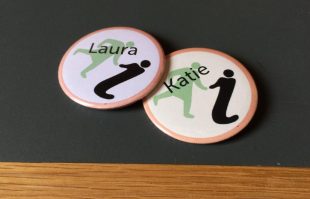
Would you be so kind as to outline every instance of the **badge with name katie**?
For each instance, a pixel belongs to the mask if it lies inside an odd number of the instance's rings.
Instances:
[[[190,48],[174,52],[168,56],[167,60],[169,67],[169,71],[165,80],[153,93],[144,100],[144,107],[148,116],[155,125],[165,133],[181,141],[201,144],[218,142],[227,139],[242,130],[249,122],[253,116],[257,106],[257,90],[253,78],[244,66],[235,59],[228,55],[219,51],[205,48]]]
[[[64,55],[59,66],[58,76],[61,87],[68,97],[80,104],[88,107],[100,109],[111,109],[125,106],[143,98],[153,89],[160,80],[164,70],[164,54],[160,45],[152,36],[145,32],[137,29],[126,27],[114,27],[98,30],[83,37],[71,46]]]

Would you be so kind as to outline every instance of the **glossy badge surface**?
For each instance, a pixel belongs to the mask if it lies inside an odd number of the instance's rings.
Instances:
[[[170,136],[182,141],[201,144],[218,142],[226,139],[236,134],[246,126],[253,116],[257,105],[257,90],[254,81],[250,74],[242,64],[235,59],[228,55],[219,51],[203,48],[190,48],[171,53],[167,59],[169,71],[165,80],[148,98],[144,100],[144,107],[148,116],[157,127]]]
[[[68,97],[80,104],[88,107],[100,109],[108,109],[122,107],[141,99],[149,93],[158,83],[164,71],[164,53],[158,42],[149,34],[137,29],[126,27],[113,27],[99,30],[84,36],[69,48],[62,59],[59,67],[58,76],[61,87]]]

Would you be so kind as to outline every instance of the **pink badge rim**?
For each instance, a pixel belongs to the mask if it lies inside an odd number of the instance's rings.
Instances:
[[[151,95],[144,99],[143,104],[146,113],[150,120],[163,132],[169,136],[181,141],[194,144],[209,144],[219,142],[227,139],[232,137],[237,134],[246,127],[253,117],[257,108],[258,101],[258,97],[257,88],[254,80],[252,76],[243,64],[242,64],[237,60],[231,56],[223,52],[217,50],[206,48],[188,48],[184,49],[178,50],[167,55],[166,59],[169,63],[170,57],[180,54],[190,52],[207,52],[215,54],[223,57],[233,62],[236,66],[240,68],[245,75],[250,84],[251,92],[251,100],[250,107],[246,115],[242,121],[237,126],[223,134],[216,136],[205,138],[195,138],[181,135],[169,129],[159,122],[153,114],[147,102]],[[158,88],[152,92],[153,94]]]
[[[132,27],[119,26],[113,27],[103,28],[90,33],[82,37],[72,44],[63,56],[59,65],[58,72],[58,79],[60,86],[66,95],[72,100],[79,104],[90,108],[101,109],[109,109],[122,108],[142,99],[150,93],[157,85],[160,81],[165,71],[165,57],[163,49],[157,40],[153,36],[146,32]],[[153,42],[157,49],[159,54],[159,68],[153,80],[141,91],[135,95],[129,98],[122,100],[118,102],[110,103],[96,103],[85,100],[75,95],[70,91],[66,85],[62,76],[63,66],[64,62],[68,55],[71,50],[81,41],[88,37],[103,31],[112,30],[125,30],[123,29],[136,32],[141,34],[145,36]]]

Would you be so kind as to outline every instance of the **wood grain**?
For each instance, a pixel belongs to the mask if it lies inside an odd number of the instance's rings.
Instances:
[[[248,198],[255,199],[262,198],[266,199],[271,198],[295,198],[306,199],[310,198],[310,169],[304,168],[288,168],[223,166],[170,165],[126,164],[75,164],[53,163],[0,163],[0,198],[38,198],[42,199],[47,198],[68,198],[72,199],[111,198],[204,198],[220,199],[225,198]]]

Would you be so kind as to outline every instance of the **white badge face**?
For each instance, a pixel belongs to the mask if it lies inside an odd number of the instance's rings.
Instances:
[[[224,140],[236,134],[246,126],[254,114],[257,104],[257,92],[255,84],[251,76],[244,66],[235,59],[224,53],[214,50],[202,48],[191,48],[174,52],[168,56],[168,60],[169,71],[165,80],[148,98],[144,100],[144,106],[147,114],[155,125],[167,134],[179,140],[192,143],[212,143]]]
[[[150,35],[140,30],[127,27],[113,27],[99,30],[85,36],[71,46],[64,56],[60,64],[58,76],[60,84],[65,93],[73,100],[82,105],[94,108],[105,109],[121,107],[132,103],[143,98],[154,88],[159,81],[164,71],[164,57],[162,49],[157,41]]]

